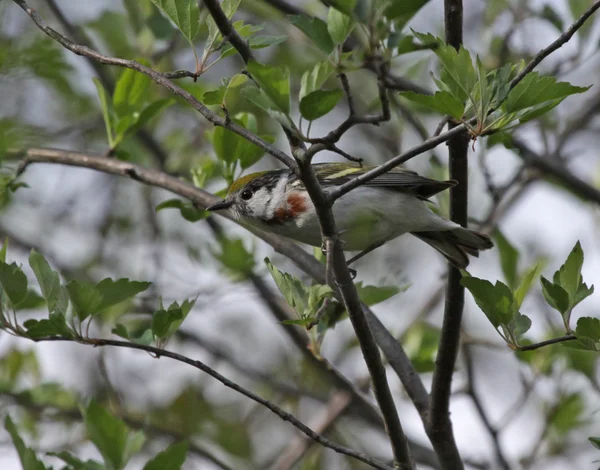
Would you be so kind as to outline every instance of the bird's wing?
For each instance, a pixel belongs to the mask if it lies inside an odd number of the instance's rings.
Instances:
[[[454,186],[458,183],[453,180],[441,181],[430,179],[419,175],[415,172],[400,168],[393,168],[392,170],[365,183],[364,186],[369,187],[377,187],[416,194],[419,198],[426,199],[450,187]],[[328,185],[340,185],[376,167],[373,166],[353,167],[343,164],[316,164],[316,173],[321,184]]]

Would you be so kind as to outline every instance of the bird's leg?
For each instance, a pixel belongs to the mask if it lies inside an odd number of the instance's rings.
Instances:
[[[349,265],[355,262],[359,259],[383,245],[386,242],[379,242],[372,245],[353,257],[349,260],[347,261],[347,265]]]

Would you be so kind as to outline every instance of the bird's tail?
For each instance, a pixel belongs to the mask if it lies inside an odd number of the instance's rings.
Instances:
[[[427,243],[439,252],[452,264],[458,268],[463,269],[467,267],[469,263],[468,255],[478,257],[480,250],[485,250],[493,247],[493,243],[488,236],[475,231],[460,227],[451,230],[441,231],[413,232],[412,234]]]

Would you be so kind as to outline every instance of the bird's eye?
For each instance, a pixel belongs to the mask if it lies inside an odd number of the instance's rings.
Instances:
[[[251,198],[253,194],[251,190],[247,189],[241,193],[241,197],[243,200],[247,200],[251,199]]]

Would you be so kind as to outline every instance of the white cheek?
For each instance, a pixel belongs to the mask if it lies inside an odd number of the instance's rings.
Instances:
[[[251,199],[247,202],[247,206],[249,210],[250,216],[264,218],[268,219],[272,218],[275,209],[273,208],[271,214],[270,199],[270,194],[266,189],[262,188],[255,192]]]

